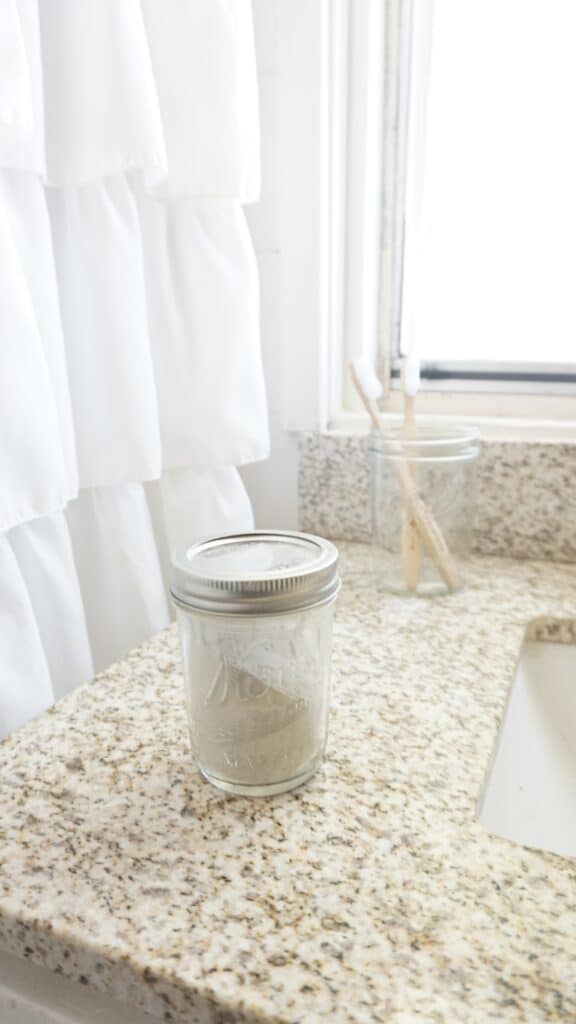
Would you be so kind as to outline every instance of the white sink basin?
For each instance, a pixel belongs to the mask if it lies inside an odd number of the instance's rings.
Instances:
[[[521,653],[514,681],[479,805],[479,820],[490,832],[530,847],[535,847],[565,856],[576,857],[576,642],[557,642],[529,637],[557,635],[565,640],[572,632],[571,641],[576,640],[573,624],[535,624],[528,631]]]

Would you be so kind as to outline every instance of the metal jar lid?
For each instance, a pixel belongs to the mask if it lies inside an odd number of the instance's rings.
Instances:
[[[240,615],[275,614],[301,609],[328,602],[335,598],[340,587],[337,549],[331,542],[319,537],[299,532],[263,530],[222,536],[201,541],[173,554],[171,594],[175,602],[182,606],[213,613]]]

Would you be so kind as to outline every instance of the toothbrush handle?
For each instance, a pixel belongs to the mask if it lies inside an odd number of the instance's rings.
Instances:
[[[458,584],[457,570],[453,558],[440,529],[432,514],[419,495],[414,482],[411,477],[409,469],[404,460],[397,462],[393,460],[398,481],[403,493],[404,498],[408,505],[410,514],[413,518],[418,530],[423,545],[449,590],[455,590]]]
[[[404,576],[406,586],[409,591],[413,592],[417,590],[421,572],[422,554],[422,547],[417,524],[409,507],[405,505],[402,518],[402,553]],[[404,438],[409,439],[415,439],[417,434],[416,428],[414,404],[414,396],[404,392]],[[407,461],[407,466],[414,484],[417,485],[418,469],[415,463]]]

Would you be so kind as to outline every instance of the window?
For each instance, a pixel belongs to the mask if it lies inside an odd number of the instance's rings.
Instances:
[[[405,88],[404,108],[400,110],[399,138],[406,132],[404,167],[406,192],[397,198],[402,227],[397,318],[386,337],[394,360],[414,344],[422,360],[424,376],[441,386],[510,390],[576,393],[576,136],[573,113],[576,96],[576,4],[561,0],[481,0],[415,0],[401,4],[411,60],[398,69]]]
[[[423,387],[418,399],[420,412],[484,420],[485,432],[547,440],[576,438],[576,257],[576,136],[571,109],[576,103],[576,63],[570,58],[576,39],[576,1],[566,0],[287,0],[279,4],[278,146],[280,290],[283,424],[292,430],[366,429],[365,417],[349,380],[348,361],[363,353],[373,359],[388,390],[381,407],[386,413],[400,410],[399,358],[414,338],[423,362]]]

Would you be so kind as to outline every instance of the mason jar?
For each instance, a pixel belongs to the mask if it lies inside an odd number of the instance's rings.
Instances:
[[[193,544],[173,556],[171,594],[176,607],[183,658],[186,699],[192,749],[201,773],[209,782],[230,793],[259,796],[284,792],[304,783],[320,766],[327,740],[333,605],[340,587],[337,549],[329,542],[316,536],[292,532],[259,531],[218,537]]]
[[[372,562],[376,585],[393,592],[431,595],[457,589],[465,582],[466,562],[471,549],[476,501],[475,466],[480,450],[478,429],[461,426],[443,426],[424,421],[417,424],[411,437],[404,436],[402,425],[393,426],[383,435],[373,433],[370,440],[372,528]]]

